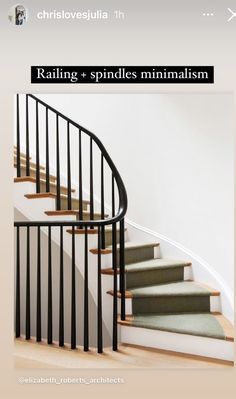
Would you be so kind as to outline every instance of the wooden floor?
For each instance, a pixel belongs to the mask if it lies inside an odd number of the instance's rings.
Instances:
[[[119,351],[113,352],[110,348],[105,349],[103,354],[99,354],[93,349],[88,352],[83,352],[82,348],[73,351],[68,348],[59,348],[56,346],[49,346],[44,343],[37,344],[33,341],[15,340],[15,351],[14,355],[15,361],[15,366],[17,369],[40,368],[46,369],[69,368],[113,368],[167,368],[171,369],[176,368],[225,368],[232,367],[233,363],[229,362],[211,360],[207,358],[197,358],[189,355],[179,354],[172,352],[142,348],[124,344],[119,347]]]

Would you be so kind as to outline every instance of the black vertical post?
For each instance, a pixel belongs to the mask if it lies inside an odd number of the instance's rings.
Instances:
[[[28,94],[26,94],[26,176],[30,176],[30,161],[29,156],[30,158],[29,151],[29,111],[28,106],[29,101]]]
[[[27,226],[27,231],[26,250],[26,340],[29,340],[31,337],[31,323],[30,318],[31,320],[30,313],[30,228],[31,227]]]
[[[41,341],[41,237],[40,226],[38,226],[37,229],[37,303],[36,322],[36,341],[39,342]]]
[[[125,229],[124,220],[123,218],[120,222],[120,283],[121,303],[121,320],[125,320],[125,243],[124,245],[125,239],[124,240]]]
[[[59,284],[60,288],[59,299],[59,346],[64,346],[64,274],[63,255],[63,226],[60,226],[60,279]]]
[[[18,225],[16,231],[17,232],[16,241],[16,314],[15,319],[16,329],[15,334],[16,338],[20,337],[20,228]]]
[[[89,349],[89,317],[88,296],[88,235],[87,226],[85,226],[85,236],[84,259],[84,351],[88,351]]]
[[[105,210],[104,193],[104,158],[102,152],[101,154],[101,219],[104,219],[105,215]],[[101,226],[101,248],[104,249],[105,249],[105,227],[103,226]]]
[[[113,281],[113,350],[116,351],[117,349],[117,242],[116,227],[116,223],[113,223],[112,226],[112,263],[114,280]]]
[[[79,219],[82,220],[83,220],[83,185],[83,179],[82,160],[82,133],[80,129],[79,132]]]
[[[19,112],[20,114],[19,105],[19,94],[17,94],[16,99],[17,99],[16,110],[16,114],[17,118],[16,119],[17,137],[17,146],[16,150],[17,166],[17,177],[20,177],[21,175],[21,167],[20,150],[20,117]]]
[[[71,349],[75,349],[76,347],[76,291],[75,272],[75,228],[76,227],[72,226],[72,272],[71,277],[72,275],[71,284]]]
[[[49,158],[49,131],[48,114],[48,109],[47,106],[45,111],[46,113],[46,192],[50,192],[50,175]]]
[[[52,257],[51,238],[51,226],[49,226],[48,229],[48,314],[47,333],[47,342],[48,344],[52,344],[53,340],[53,336],[52,317]]]
[[[59,210],[61,209],[61,205],[60,186],[60,148],[59,129],[59,117],[57,113],[56,118],[56,156],[57,162],[56,160],[57,166],[56,170],[57,180],[57,195],[56,204],[57,210]]]
[[[102,321],[102,296],[101,275],[101,228],[102,227],[98,226],[98,267],[97,288],[97,349],[98,353],[102,353],[103,351],[103,342]]]
[[[40,193],[40,172],[39,155],[39,125],[38,108],[38,101],[36,101],[36,192],[39,193]]]
[[[94,201],[93,176],[93,140],[91,136],[90,139],[90,220],[94,220]],[[91,229],[95,228],[92,225]]]
[[[67,125],[67,187],[68,205],[68,210],[71,210],[72,205],[71,202],[71,168],[70,151],[70,124],[68,120]]]

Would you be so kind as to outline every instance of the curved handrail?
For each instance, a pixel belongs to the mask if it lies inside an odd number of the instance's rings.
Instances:
[[[119,196],[119,208],[118,213],[114,216],[110,218],[99,220],[79,220],[72,222],[64,221],[56,222],[58,221],[53,221],[45,223],[45,226],[51,225],[52,226],[60,226],[62,223],[66,226],[72,225],[77,226],[103,226],[111,224],[118,222],[123,219],[126,213],[128,205],[127,193],[122,179],[116,167],[103,144],[96,135],[84,127],[63,114],[37,97],[31,94],[27,95],[32,98],[36,101],[62,118],[77,128],[82,132],[88,135],[97,145],[108,164],[114,176],[117,185]],[[22,222],[21,226],[26,225],[36,226],[38,222],[34,221],[28,221],[27,224]],[[15,226],[19,225],[19,223],[15,221]],[[40,221],[41,227],[44,223]]]

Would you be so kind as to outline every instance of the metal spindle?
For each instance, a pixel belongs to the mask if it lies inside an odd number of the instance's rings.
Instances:
[[[71,349],[75,349],[76,347],[76,291],[75,272],[75,228],[76,227],[72,226],[72,271],[71,290]]]
[[[20,119],[19,102],[19,95],[18,93],[16,97],[17,101],[16,107],[17,121],[16,119],[17,125],[17,147],[16,151],[17,159],[17,177],[21,177],[21,165],[20,148]]]
[[[121,320],[125,320],[125,246],[124,241],[125,243],[124,237],[125,229],[124,224],[124,220],[123,218],[120,222],[120,283],[121,303]]]
[[[61,210],[61,204],[60,185],[60,148],[59,129],[59,117],[57,113],[56,118],[56,155],[57,163],[56,171],[57,181],[57,195],[56,204],[57,210]]]
[[[70,125],[68,121],[67,124],[67,187],[68,205],[68,210],[71,210],[72,206],[71,201],[71,168],[70,151]]]
[[[39,342],[41,341],[41,237],[40,226],[38,226],[37,231],[37,306],[36,325],[36,341]]]
[[[90,220],[94,220],[94,201],[93,176],[93,140],[94,139],[90,138]],[[94,227],[92,226],[91,228],[93,229]]]
[[[64,274],[63,255],[63,226],[60,226],[60,279],[59,284],[60,288],[59,299],[59,346],[64,346]]]
[[[29,100],[28,98],[28,94],[26,94],[26,176],[30,176],[30,167],[29,150],[29,112],[28,105]]]
[[[82,173],[83,175],[82,164],[82,134],[80,129],[79,132],[79,219],[82,220],[83,220],[83,185],[82,187],[83,182],[83,178]]]
[[[113,274],[114,278],[113,283],[113,350],[116,351],[117,349],[117,240],[116,227],[116,223],[112,223],[112,258]]]
[[[16,229],[17,234],[16,241],[16,314],[15,319],[16,329],[15,334],[16,338],[20,337],[20,228],[18,225]]]
[[[49,157],[49,132],[48,115],[48,109],[46,106],[46,192],[50,192],[50,174]]]
[[[89,349],[89,317],[88,296],[88,235],[87,226],[85,226],[85,236],[84,259],[84,351],[88,351]]]
[[[97,287],[97,349],[98,353],[102,353],[103,351],[103,342],[102,321],[102,294],[101,273],[101,228],[102,227],[98,226],[98,266]]]
[[[48,226],[48,313],[47,332],[47,340],[48,344],[52,344],[53,340],[53,335],[52,316],[52,259],[51,230],[51,226]]]
[[[36,192],[39,193],[40,193],[40,176],[39,151],[39,125],[38,108],[38,101],[36,101]]]
[[[30,310],[31,312],[30,305],[30,228],[31,227],[27,226],[26,255],[26,340],[29,340],[31,337],[31,323]]]
[[[104,158],[102,152],[101,154],[101,219],[103,220],[105,216],[105,211],[104,194]],[[101,226],[101,248],[104,249],[105,249],[105,227],[103,226]]]
[[[115,179],[113,173],[112,175],[112,217],[116,216],[115,215]]]

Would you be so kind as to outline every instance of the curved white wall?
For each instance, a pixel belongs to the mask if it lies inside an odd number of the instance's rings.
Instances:
[[[233,291],[233,205],[234,197],[233,174],[234,138],[233,125],[233,97],[229,94],[177,94],[143,95],[38,95],[44,100],[94,132],[100,138],[111,155],[125,181],[129,198],[128,218],[179,243],[203,259],[219,274],[229,288]]]

